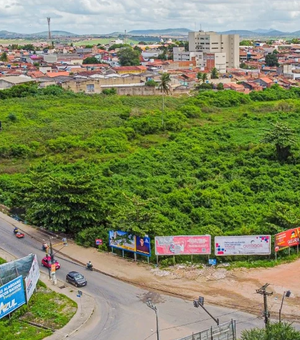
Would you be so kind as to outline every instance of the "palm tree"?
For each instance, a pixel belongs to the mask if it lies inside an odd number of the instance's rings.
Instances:
[[[170,81],[171,83],[170,74],[166,73],[161,74],[160,83],[158,87],[163,93],[163,98],[162,115],[162,127],[164,127],[164,113],[165,99],[165,95],[170,93],[170,83],[169,85]]]

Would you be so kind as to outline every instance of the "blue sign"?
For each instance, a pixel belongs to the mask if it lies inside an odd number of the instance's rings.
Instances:
[[[9,314],[21,306],[26,303],[24,285],[22,276],[20,276],[15,279],[0,287],[0,319]]]
[[[216,266],[217,264],[217,260],[215,259],[209,259],[209,265]]]

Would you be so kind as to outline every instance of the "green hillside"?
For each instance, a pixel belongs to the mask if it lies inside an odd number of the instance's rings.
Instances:
[[[274,233],[292,227],[299,226],[300,168],[299,137],[300,93],[298,89],[284,90],[276,87],[250,96],[228,91],[202,92],[192,97],[166,98],[166,110],[162,113],[162,97],[113,96],[73,94],[56,89],[15,91],[13,95],[2,91],[0,114],[3,129],[0,133],[0,203],[19,209],[28,222],[54,230],[75,234],[79,242],[89,244],[98,236],[107,241],[107,230],[114,228],[133,231],[139,234],[159,235],[190,234],[232,235],[237,234]],[[7,98],[14,95],[24,98]]]

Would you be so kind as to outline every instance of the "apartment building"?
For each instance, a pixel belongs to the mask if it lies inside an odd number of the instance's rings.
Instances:
[[[239,34],[228,34],[230,35],[219,34],[215,32],[209,32],[199,31],[197,32],[189,32],[189,51],[201,51],[205,53],[226,53],[226,68],[239,68]]]
[[[223,35],[212,32],[206,32],[200,31],[198,32],[189,32],[189,51],[184,51],[184,48],[176,47],[173,50],[174,61],[187,61],[195,58],[197,67],[199,67],[204,70],[210,72],[215,66],[220,73],[225,73],[228,68],[239,68],[239,35],[236,34],[232,35]]]

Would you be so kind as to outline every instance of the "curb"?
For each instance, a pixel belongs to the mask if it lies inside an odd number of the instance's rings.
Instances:
[[[73,335],[75,333],[79,331],[90,319],[93,315],[95,311],[95,304],[91,312],[91,313],[88,317],[79,327],[75,329],[71,332],[70,333],[65,335],[64,337],[66,338]],[[89,294],[84,293],[87,295]]]

